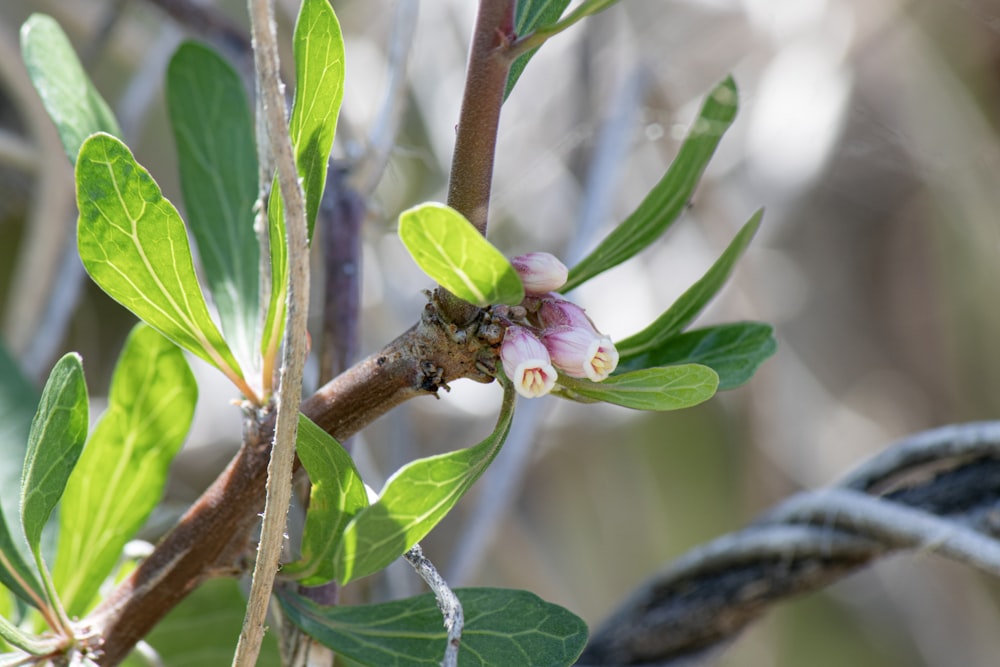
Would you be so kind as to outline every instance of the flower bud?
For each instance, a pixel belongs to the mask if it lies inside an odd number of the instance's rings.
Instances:
[[[549,354],[542,342],[526,328],[515,325],[511,325],[506,329],[501,347],[500,355],[504,372],[513,383],[517,392],[528,399],[549,393],[554,386],[557,374],[551,363]]]
[[[511,263],[520,277],[526,293],[531,294],[543,294],[557,289],[565,285],[568,275],[568,268],[552,254],[544,252],[531,252],[514,258]]]
[[[543,332],[542,341],[548,351],[554,365],[571,377],[581,378],[585,377],[595,382],[600,382],[607,378],[618,366],[619,354],[610,338],[597,333],[590,328],[569,326],[557,326]]]
[[[553,295],[542,299],[536,315],[543,329],[547,329],[565,326],[587,330],[596,335],[601,335],[583,309],[574,303]]]

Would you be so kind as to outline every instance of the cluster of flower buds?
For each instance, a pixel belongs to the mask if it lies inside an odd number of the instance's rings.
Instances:
[[[599,382],[607,378],[617,367],[619,355],[611,339],[598,331],[583,309],[553,292],[566,283],[568,270],[554,255],[542,252],[533,252],[515,258],[512,262],[524,285],[526,297],[520,306],[502,310],[504,317],[508,320],[500,352],[504,372],[521,395],[530,398],[547,394],[554,388],[557,378],[557,369],[568,376]]]

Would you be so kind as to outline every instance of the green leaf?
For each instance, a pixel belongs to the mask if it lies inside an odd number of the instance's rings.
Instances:
[[[587,627],[581,619],[566,609],[545,601],[526,591],[485,588],[468,588],[455,591],[462,605],[465,621],[458,661],[459,667],[529,667],[534,666],[557,667],[571,665],[583,650],[587,637]],[[405,667],[427,667],[440,665],[445,651],[447,636],[435,598],[431,594],[380,604],[343,607],[322,607],[298,594],[283,593],[278,596],[284,613],[305,632],[336,652],[363,665]]]
[[[567,398],[606,402],[638,410],[665,411],[690,407],[706,401],[715,394],[719,383],[719,376],[710,368],[696,363],[676,366],[649,368],[612,376],[600,383],[560,375],[558,382],[568,393]]]
[[[485,440],[473,447],[413,461],[399,469],[386,483],[377,502],[358,512],[345,529],[335,557],[335,568],[338,582],[344,584],[381,570],[404,553],[431,531],[481,475],[499,451],[509,431],[512,419],[515,393],[508,382],[504,389],[504,398],[496,428]]]
[[[49,375],[30,432],[21,483],[21,521],[26,540],[33,554],[38,558],[42,529],[63,493],[68,479],[82,451],[87,433],[89,416],[87,393],[80,356],[70,353],[60,359]]]
[[[571,0],[518,0],[515,15],[515,34],[519,37],[525,36],[540,27],[556,23]],[[537,47],[520,56],[512,63],[508,76],[504,98],[508,97],[529,61],[537,51]]]
[[[70,162],[75,163],[82,143],[91,134],[102,131],[115,135],[122,134],[113,114],[86,74],[68,38],[54,19],[42,14],[33,14],[21,27],[21,51],[28,73],[49,115],[55,124]]]
[[[290,132],[305,201],[308,230],[311,236],[325,185],[328,163],[343,94],[344,62],[344,45],[338,20],[327,0],[304,0],[295,28],[294,51],[296,66],[296,91],[290,119]],[[275,177],[268,206],[271,282],[271,294],[261,342],[261,350],[266,364],[273,359],[283,336],[288,282],[288,265],[283,200]]]
[[[333,557],[345,525],[363,508],[368,506],[367,492],[350,456],[338,442],[306,417],[300,413],[296,449],[297,453],[310,478],[311,483],[310,500],[302,540],[302,559],[282,567],[282,575],[296,579],[306,586],[324,584],[335,577]]]
[[[128,148],[114,137],[99,133],[88,139],[81,149],[76,169],[77,197],[80,214],[78,225],[78,251],[87,272],[105,292],[148,324],[179,345],[223,371],[249,399],[254,398],[232,353],[211,318],[195,272],[185,227],[175,207],[162,196],[160,189],[146,170],[137,164]]]
[[[405,211],[400,215],[398,235],[418,266],[430,277],[447,290],[464,300],[482,307],[498,303],[517,305],[524,299],[524,291],[519,277],[509,261],[459,212],[445,205],[434,203],[425,203]]]
[[[629,259],[658,239],[685,209],[700,178],[722,137],[736,116],[738,98],[734,80],[730,77],[717,86],[709,95],[675,159],[664,176],[653,188],[634,212],[616,228],[585,258],[570,271],[567,283],[561,291],[565,293],[603,272]]]
[[[258,168],[253,125],[243,84],[238,74],[210,48],[188,41],[177,50],[170,62],[167,74],[167,95],[171,124],[177,146],[181,183],[190,228],[196,241],[203,271],[215,303],[226,339],[245,361],[253,360],[259,314],[259,246],[254,229],[254,207],[258,193]]]
[[[217,577],[201,584],[162,620],[145,639],[158,655],[164,667],[214,667],[231,664],[234,646],[238,640],[246,607],[246,597],[240,592],[238,580]],[[279,652],[275,632],[267,632],[264,637],[257,664],[263,667],[283,664]],[[125,667],[149,667],[149,661],[132,653],[124,663]]]
[[[296,88],[289,126],[306,203],[306,216],[310,238],[326,182],[327,168],[343,96],[344,72],[344,45],[339,22],[328,0],[304,0],[297,20],[294,37],[294,55],[296,67]]]
[[[107,409],[89,438],[78,465],[69,480],[61,507],[59,540],[53,579],[67,612],[72,616],[82,617],[88,610],[100,586],[114,568],[125,545],[142,526],[161,498],[171,462],[183,442],[192,421],[197,395],[197,384],[181,350],[154,330],[141,324],[133,329],[125,344],[113,376]]]
[[[763,210],[758,210],[737,234],[723,253],[702,277],[685,292],[671,307],[644,330],[615,344],[621,357],[630,358],[645,354],[655,349],[680,332],[695,318],[721,289],[729,277],[734,267],[758,229],[763,215]]]
[[[667,339],[657,347],[640,354],[627,357],[619,361],[618,372],[653,367],[689,363],[698,363],[712,368],[720,376],[718,391],[733,389],[746,383],[764,361],[774,354],[776,347],[772,326],[757,322],[741,322],[720,325],[685,332]]]

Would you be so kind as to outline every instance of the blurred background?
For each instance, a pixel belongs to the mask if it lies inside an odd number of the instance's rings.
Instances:
[[[508,255],[546,249],[573,263],[631,211],[669,165],[702,97],[729,72],[741,90],[741,110],[686,213],[660,244],[574,293],[601,329],[618,339],[643,328],[704,272],[755,209],[766,206],[764,225],[729,285],[698,324],[753,319],[774,323],[780,348],[751,382],[700,407],[674,414],[643,414],[545,399],[521,403],[511,440],[474,492],[423,544],[452,585],[497,585],[529,589],[597,624],[633,588],[674,557],[745,522],[794,491],[823,486],[902,435],[945,423],[996,417],[999,384],[1000,186],[1000,3],[996,0],[628,0],[551,40],[534,58],[503,109],[490,237]],[[40,384],[57,356],[71,349],[82,353],[92,396],[99,403],[132,317],[90,284],[72,254],[75,217],[71,169],[21,66],[16,31],[32,11],[50,13],[62,24],[121,123],[128,144],[178,207],[181,199],[162,91],[166,62],[190,30],[163,11],[171,3],[139,0],[5,0],[0,6],[0,323],[4,344],[25,375]],[[385,171],[369,175],[363,236],[361,353],[370,353],[417,319],[428,284],[394,236],[397,212],[424,200],[443,200],[475,6],[468,0],[374,2],[335,0],[347,47],[347,88],[334,152],[351,165],[375,150],[396,117],[400,128]],[[721,660],[723,666],[988,666],[1000,656],[1000,587],[985,578],[926,554],[893,558],[826,591],[782,606],[742,636]],[[460,380],[442,398],[411,401],[356,438],[358,462],[372,487],[410,458],[475,444],[492,429],[500,389]],[[176,463],[168,498],[146,532],[154,540],[214,476],[236,449],[241,427],[232,389],[221,376],[194,360],[202,397],[188,445]],[[381,599],[418,593],[421,582],[406,568],[394,568],[352,595]],[[245,2],[209,0],[200,4],[245,32]],[[286,47],[298,2],[277,0]],[[386,106],[389,84],[402,76],[404,85]]]

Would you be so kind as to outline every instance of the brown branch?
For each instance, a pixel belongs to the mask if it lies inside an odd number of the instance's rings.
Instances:
[[[84,621],[90,630],[102,638],[100,665],[116,665],[157,622],[203,580],[232,571],[234,561],[245,549],[250,531],[259,519],[274,422],[265,422],[259,432],[244,433],[244,445],[235,459],[140,566]],[[477,367],[496,356],[490,344],[479,337],[478,321],[460,332],[441,318],[436,304],[428,303],[420,323],[384,348],[328,383],[302,404],[301,411],[338,439],[343,441],[392,408],[415,396],[435,394],[438,388],[458,378],[487,379]]]
[[[693,665],[709,659],[739,632],[775,604],[796,595],[820,589],[879,558],[904,549],[934,552],[1000,576],[1000,527],[994,518],[1000,498],[1000,421],[944,427],[909,437],[865,464],[834,488],[794,496],[751,526],[693,550],[641,586],[594,634],[578,665]]]
[[[501,108],[511,61],[505,57],[504,49],[514,37],[515,0],[480,0],[479,8],[470,53],[450,176],[447,203],[462,214],[485,236],[486,232],[497,135]],[[444,312],[451,321],[460,324],[470,321],[476,314],[476,308],[439,288],[439,296]]]

